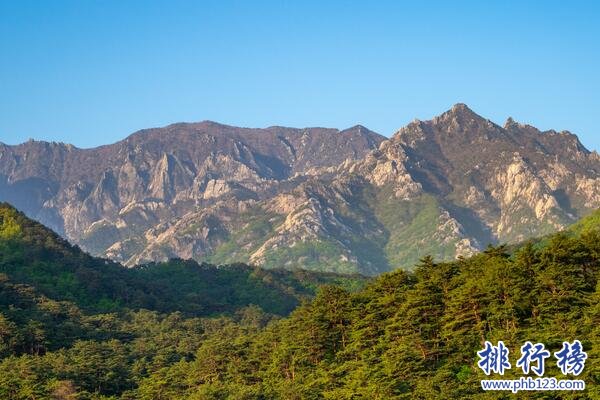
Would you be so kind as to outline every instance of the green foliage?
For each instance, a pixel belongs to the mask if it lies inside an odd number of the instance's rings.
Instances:
[[[424,257],[410,272],[401,270],[380,276],[355,292],[335,284],[355,287],[361,281],[346,277],[316,275],[307,271],[267,271],[240,265],[216,267],[178,260],[125,271],[113,264],[101,265],[72,248],[57,246],[56,238],[47,236],[42,247],[28,246],[2,254],[0,281],[0,398],[5,399],[337,399],[407,399],[508,398],[506,393],[483,393],[478,382],[486,377],[475,365],[476,354],[485,340],[503,340],[510,350],[512,364],[521,344],[526,340],[543,342],[551,352],[559,350],[563,340],[580,339],[589,355],[584,372],[578,378],[587,381],[586,392],[522,393],[523,398],[600,398],[600,231],[594,227],[577,232],[552,235],[541,245],[526,244],[510,255],[504,246],[492,247],[471,258],[438,263],[431,257]],[[285,303],[292,298],[301,303],[287,318],[265,313],[265,309],[283,313],[295,305]],[[117,277],[125,282],[115,293],[102,287],[102,278],[116,286]],[[552,361],[548,360],[546,375],[563,378]],[[504,377],[517,378],[523,375],[514,367]],[[31,231],[22,228],[22,236],[32,244]],[[10,266],[8,260],[20,260],[19,269]],[[82,272],[76,266],[81,264],[90,266]],[[54,252],[63,252],[60,264]]]
[[[408,201],[399,201],[385,191],[376,199],[376,212],[378,219],[382,221],[390,236],[384,250],[392,270],[398,268],[408,268],[426,255],[432,255],[439,259],[451,259],[456,252],[455,242],[440,243],[435,237],[436,233],[443,236],[450,232],[437,232],[440,221],[440,210],[438,202],[433,196],[423,195],[419,198]]]
[[[243,264],[217,266],[176,259],[162,263],[153,263],[128,269],[111,261],[91,257],[65,241],[42,225],[29,219],[8,205],[0,205],[0,218],[6,228],[1,232],[13,232],[10,239],[0,239],[0,272],[6,275],[12,282],[34,286],[40,293],[52,299],[72,302],[87,311],[100,312],[113,312],[125,307],[133,309],[145,308],[165,312],[180,311],[188,315],[199,316],[234,312],[238,309],[252,304],[259,305],[265,312],[282,315],[289,314],[302,300],[313,296],[318,285],[334,282],[357,286],[365,279],[359,276],[341,277],[337,275],[276,270],[268,271]]]
[[[282,222],[283,216],[272,213],[265,213],[264,210],[256,209],[252,209],[238,216],[237,224],[240,228],[231,234],[226,242],[217,247],[213,254],[208,257],[208,261],[218,264],[231,263],[237,261],[250,262],[250,255],[256,251],[261,244],[271,236],[275,234],[275,226]]]
[[[582,234],[590,232],[597,230],[600,225],[600,210],[596,210],[573,225],[569,229],[569,231],[578,234]]]
[[[284,247],[278,248],[267,253],[265,257],[264,268],[274,268],[280,266],[287,268],[301,268],[318,271],[322,269],[321,265],[328,264],[328,270],[338,273],[355,273],[356,266],[347,259],[340,255],[343,251],[338,244],[332,241],[323,239],[318,241],[317,240],[298,243],[292,247]]]
[[[13,210],[5,208],[0,208],[0,240],[9,240],[13,239],[18,238],[21,232],[20,227],[15,219],[16,212]]]

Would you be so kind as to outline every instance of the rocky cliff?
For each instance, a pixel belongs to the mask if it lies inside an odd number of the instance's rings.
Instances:
[[[210,122],[180,124],[137,132],[120,142],[92,149],[79,149],[70,145],[32,141],[16,146],[0,145],[0,200],[10,202],[92,253],[130,264],[176,257],[222,262],[244,261],[262,265],[374,274],[400,267],[408,267],[426,253],[446,259],[479,251],[489,243],[512,242],[558,230],[600,206],[600,155],[585,149],[574,135],[568,132],[542,131],[509,119],[502,127],[478,115],[463,104],[459,104],[431,121],[414,121],[387,139],[359,125],[343,131],[320,128],[299,129],[276,127],[261,129],[238,128]]]

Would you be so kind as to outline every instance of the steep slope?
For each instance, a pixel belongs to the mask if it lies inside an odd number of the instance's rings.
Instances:
[[[277,189],[280,182],[298,174],[314,173],[317,169],[335,166],[348,159],[358,159],[379,144],[384,138],[361,126],[356,126],[343,131],[321,128],[300,129],[277,127],[262,129],[237,128],[210,122],[192,124],[177,124],[162,128],[141,131],[118,143],[93,149],[78,149],[70,145],[30,141],[18,146],[0,145],[0,200],[11,202],[31,216],[46,224],[70,240],[97,255],[108,254],[123,262],[142,251],[146,244],[143,234],[164,223],[176,220],[191,212],[210,207],[222,199],[232,199],[236,202],[261,199]]]
[[[28,214],[59,227],[62,234],[88,251],[130,265],[179,257],[219,263],[245,262],[270,267],[300,268],[372,275],[397,268],[409,268],[426,254],[445,260],[472,254],[492,243],[517,243],[529,237],[546,235],[561,229],[600,206],[600,155],[584,148],[575,135],[568,132],[542,131],[509,119],[502,127],[474,113],[462,103],[429,121],[414,121],[386,140],[360,126],[344,131],[317,128],[302,130],[275,127],[262,130],[230,127],[213,123],[181,124],[138,132],[119,144],[83,151],[65,145],[34,143],[0,149],[0,172],[6,179],[0,183],[0,198],[14,198]]]
[[[216,331],[225,334],[230,327],[257,330],[271,320],[281,318],[314,296],[318,288],[325,284],[336,284],[357,289],[363,286],[365,278],[302,271],[264,270],[243,265],[215,266],[180,260],[129,268],[101,259],[90,257],[42,225],[30,219],[7,204],[0,202],[0,399],[72,399],[76,398],[97,399],[113,398],[137,386],[129,369],[133,362],[140,378],[175,362],[191,359],[197,345]]]
[[[360,271],[369,275],[400,267],[409,268],[426,254],[443,260],[470,255],[485,248],[489,243],[518,243],[529,237],[542,236],[562,229],[600,205],[596,186],[600,180],[600,158],[597,153],[587,151],[572,134],[565,132],[543,131],[509,120],[503,128],[479,116],[462,103],[448,111],[430,121],[416,121],[403,128],[361,160],[345,162],[337,168],[306,179],[293,189],[281,192],[270,200],[255,205],[251,215],[260,216],[260,223],[242,213],[235,214],[232,226],[221,225],[225,234],[212,244],[218,250],[205,256],[228,260],[238,258],[268,266],[271,260],[290,268],[326,268],[337,271]],[[169,237],[182,237],[175,232]]]
[[[0,203],[0,280],[12,288],[22,285],[33,288],[40,295],[55,301],[69,301],[86,311],[97,312],[117,311],[123,309],[148,309],[161,312],[182,312],[188,315],[199,316],[227,313],[231,314],[246,306],[253,305],[261,307],[265,312],[282,315],[287,314],[303,300],[312,296],[319,285],[337,283],[347,287],[360,286],[365,278],[358,276],[342,276],[324,273],[312,273],[304,271],[266,270],[241,264],[216,266],[177,259],[164,263],[146,265],[127,268],[108,260],[91,257],[66,241],[39,223],[31,220],[6,203]]]
[[[591,228],[586,235],[570,237],[564,234],[553,234],[543,248],[522,247],[513,255],[506,254],[502,247],[491,248],[480,254],[454,262],[438,263],[431,259],[424,259],[414,272],[396,271],[377,278],[360,293],[350,294],[337,288],[324,288],[314,301],[299,308],[288,317],[247,338],[242,350],[225,344],[241,342],[230,337],[200,346],[196,360],[154,374],[142,383],[139,392],[155,394],[170,392],[171,396],[194,397],[217,392],[225,397],[241,393],[267,393],[267,397],[333,398],[337,399],[366,398],[407,399],[507,398],[506,392],[484,392],[479,381],[483,379],[520,379],[525,374],[515,363],[526,340],[544,343],[551,353],[559,351],[566,337],[579,337],[588,355],[584,370],[577,378],[585,381],[587,387],[584,392],[567,391],[554,393],[559,398],[596,398],[599,394],[599,361],[600,339],[597,321],[600,314],[600,293],[598,283],[600,263],[599,252],[600,226],[589,219],[583,223]],[[511,366],[502,376],[494,372],[488,377],[478,368],[476,352],[486,340],[494,343],[502,339],[509,350]],[[202,365],[213,360],[229,359],[221,379],[214,379]],[[161,378],[174,375],[194,384],[184,388],[172,383],[152,385]],[[555,361],[547,360],[545,376],[565,379]],[[548,394],[532,392],[527,398],[545,398]]]
[[[598,205],[598,188],[600,169],[600,159],[597,153],[591,153],[584,148],[575,136],[567,132],[541,132],[532,127],[518,124],[509,119],[503,128],[477,115],[464,105],[460,104],[440,116],[425,122],[417,121],[402,129],[391,139],[404,149],[408,159],[406,163],[413,177],[429,192],[460,207],[475,211],[482,229],[490,229],[493,236],[501,241],[513,241],[559,229]]]
[[[8,399],[50,398],[129,399],[416,399],[466,399],[549,398],[548,391],[529,391],[521,396],[503,391],[483,391],[482,379],[521,379],[528,376],[516,363],[526,341],[543,343],[551,354],[545,363],[544,378],[585,383],[585,390],[554,390],[550,398],[600,398],[600,225],[596,214],[581,221],[585,231],[549,235],[541,246],[524,245],[509,254],[503,246],[491,247],[477,255],[450,262],[439,262],[425,257],[413,271],[400,270],[384,274],[354,293],[337,286],[322,286],[315,297],[282,318],[270,318],[255,307],[245,307],[230,317],[187,318],[179,313],[164,315],[144,310],[94,315],[84,313],[70,303],[53,301],[37,295],[34,288],[12,284],[0,278],[0,397]],[[487,375],[479,368],[477,351],[502,339],[511,367]],[[580,341],[587,356],[578,375],[563,372],[553,354],[575,339]],[[14,232],[14,224],[8,224],[5,232]]]

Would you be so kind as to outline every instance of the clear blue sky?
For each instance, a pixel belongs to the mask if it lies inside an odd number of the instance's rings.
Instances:
[[[135,130],[182,121],[214,120],[233,125],[260,127],[273,125],[347,127],[359,123],[387,136],[414,118],[427,119],[462,101],[482,115],[502,124],[508,116],[544,129],[570,130],[579,135],[586,147],[600,150],[600,7],[592,2],[569,1],[435,2],[332,2],[310,1],[283,2],[81,1],[0,1],[0,142],[15,144],[31,138],[69,142],[84,148],[120,140]]]

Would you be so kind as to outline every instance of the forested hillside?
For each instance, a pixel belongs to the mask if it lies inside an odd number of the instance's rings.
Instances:
[[[200,267],[179,261],[170,269],[161,264],[138,269],[131,275],[116,264],[101,265],[55,237],[32,233],[43,230],[8,207],[2,207],[0,236],[2,276],[0,280],[0,399],[321,399],[486,398],[511,397],[497,393],[483,393],[478,382],[486,376],[476,367],[476,353],[486,341],[503,340],[514,355],[526,340],[543,342],[552,353],[559,350],[563,341],[580,339],[588,356],[584,372],[577,378],[585,380],[588,388],[582,393],[554,392],[557,398],[600,398],[600,287],[597,282],[600,263],[600,236],[596,213],[573,228],[532,245],[527,243],[509,254],[504,247],[491,247],[479,255],[441,264],[427,257],[412,272],[396,271],[377,278],[357,292],[334,285],[321,286],[315,299],[298,307],[287,318],[273,317],[278,296],[289,290],[293,299],[306,288],[297,277],[268,275],[256,279],[257,271],[227,275],[236,286],[259,280],[266,286],[254,286],[254,293],[271,290],[268,295],[234,300],[220,311],[212,301],[210,312],[188,305],[184,312],[165,313],[186,303],[173,300],[176,292],[185,300],[203,280],[191,281],[181,271]],[[82,265],[99,274],[112,270],[124,289],[114,293],[79,271]],[[163,288],[176,283],[183,285],[180,291],[148,287],[126,294],[146,280]],[[546,376],[562,377],[554,361],[548,359]],[[505,374],[506,378],[523,376],[514,368]],[[532,392],[521,396],[554,398]],[[202,296],[189,303],[202,306]],[[67,262],[75,254],[80,261]],[[267,297],[273,302],[256,302]],[[334,283],[340,278],[330,277],[328,281]]]
[[[93,393],[95,398],[102,393],[120,393],[123,389],[132,387],[133,381],[117,376],[132,367],[145,369],[146,364],[166,365],[185,357],[191,357],[202,336],[234,322],[241,325],[261,326],[271,319],[288,314],[302,302],[314,297],[317,287],[327,283],[335,283],[354,291],[363,286],[366,279],[360,276],[348,276],[302,271],[266,270],[242,264],[216,266],[183,260],[155,263],[128,268],[114,262],[89,256],[42,225],[29,219],[8,204],[0,204],[0,359],[7,370],[0,371],[0,399],[69,398],[70,392]],[[39,377],[29,369],[29,361],[42,362],[48,357],[57,361],[65,351],[79,360],[68,359],[72,373],[87,375],[88,386],[78,379],[65,381],[47,378],[53,376],[53,366],[38,364],[44,375]],[[135,343],[143,353],[134,354],[127,349],[128,359],[123,358],[125,347]],[[12,362],[26,362],[20,367],[15,367]],[[125,364],[112,364],[112,357]],[[121,387],[120,379],[128,383]],[[87,363],[85,368],[79,361]]]
[[[52,299],[70,301],[86,310],[96,312],[116,311],[123,307],[134,309],[144,308],[164,312],[179,311],[191,316],[204,316],[217,313],[232,312],[245,305],[256,304],[268,312],[282,315],[288,313],[298,305],[300,301],[313,295],[316,287],[325,283],[338,283],[350,287],[358,287],[365,279],[359,276],[341,276],[332,274],[301,271],[265,270],[240,264],[218,266],[177,259],[162,263],[152,263],[131,268],[126,268],[115,262],[90,256],[42,225],[26,217],[8,204],[0,204],[0,272],[12,283],[31,285],[40,293]]]

